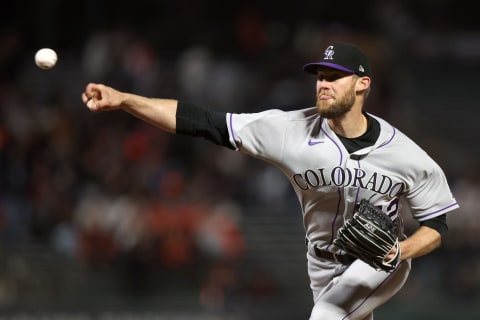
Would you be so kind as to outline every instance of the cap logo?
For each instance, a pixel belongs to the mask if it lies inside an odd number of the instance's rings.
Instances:
[[[328,46],[324,53],[324,60],[332,60],[334,59],[333,56],[335,52],[334,53],[333,46],[329,46],[329,48]]]
[[[364,72],[365,72],[364,68],[361,64],[359,67],[359,71],[363,73]]]

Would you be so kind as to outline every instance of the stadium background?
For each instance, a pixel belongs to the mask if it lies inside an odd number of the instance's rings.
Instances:
[[[415,260],[412,276],[400,294],[376,312],[378,319],[478,319],[480,315],[479,292],[480,287],[479,224],[476,201],[480,198],[478,130],[478,75],[480,71],[480,25],[475,11],[468,7],[468,1],[275,1],[158,1],[70,1],[48,0],[3,3],[0,15],[0,319],[307,319],[311,305],[299,208],[284,178],[275,170],[259,162],[203,141],[165,134],[123,113],[91,114],[82,104],[79,96],[87,82],[96,81],[148,96],[176,97],[221,110],[252,113],[270,107],[287,109],[310,106],[314,100],[314,80],[300,70],[302,65],[321,56],[324,45],[333,39],[355,42],[371,56],[375,78],[367,109],[389,120],[425,148],[445,170],[461,209],[449,219],[450,231],[443,247],[429,256]],[[34,52],[43,46],[55,49],[60,57],[56,68],[44,72],[33,64]]]

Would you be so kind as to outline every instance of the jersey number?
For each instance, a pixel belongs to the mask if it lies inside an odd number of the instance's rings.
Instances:
[[[398,214],[399,204],[399,200],[398,198],[394,198],[388,205],[386,209],[386,214],[393,220],[395,220],[397,218]]]

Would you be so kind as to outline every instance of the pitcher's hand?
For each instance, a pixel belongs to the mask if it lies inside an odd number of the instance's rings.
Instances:
[[[124,97],[124,93],[102,84],[90,83],[86,87],[85,92],[82,93],[82,100],[91,111],[95,112],[100,111],[104,111],[115,110],[120,108],[123,102]]]

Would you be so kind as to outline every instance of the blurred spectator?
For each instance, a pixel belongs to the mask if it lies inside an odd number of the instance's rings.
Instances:
[[[241,217],[241,211],[234,203],[220,203],[211,209],[200,222],[196,236],[199,247],[206,256],[214,259],[223,260],[233,260],[242,258],[245,252],[245,243],[239,226]]]

